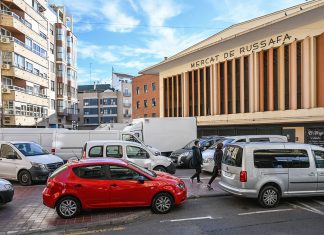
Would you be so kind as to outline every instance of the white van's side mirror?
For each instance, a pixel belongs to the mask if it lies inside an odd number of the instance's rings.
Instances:
[[[157,151],[153,154],[156,156],[159,156],[160,153]]]

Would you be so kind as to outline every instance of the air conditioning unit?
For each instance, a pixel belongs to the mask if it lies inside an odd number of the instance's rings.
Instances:
[[[1,43],[10,43],[10,38],[6,37],[1,37]]]
[[[2,67],[2,69],[10,69],[10,64],[3,64]]]
[[[3,88],[2,91],[2,93],[5,93],[3,94],[8,93],[6,94],[10,93],[10,89],[6,88]]]

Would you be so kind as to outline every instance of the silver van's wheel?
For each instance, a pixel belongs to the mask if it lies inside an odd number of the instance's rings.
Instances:
[[[76,198],[68,196],[59,200],[56,206],[56,210],[59,216],[65,219],[67,219],[75,217],[80,212],[81,208],[81,206],[79,202]]]
[[[266,186],[260,191],[258,200],[259,200],[260,205],[266,208],[270,208],[275,207],[278,205],[281,196],[279,191],[276,187],[272,186]]]
[[[153,200],[152,205],[152,209],[155,213],[164,214],[168,213],[172,208],[174,203],[171,195],[167,193],[158,193]]]

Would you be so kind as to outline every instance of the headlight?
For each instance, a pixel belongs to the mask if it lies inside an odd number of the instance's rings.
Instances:
[[[204,163],[211,163],[213,160],[213,158],[206,158],[205,160],[204,158]]]
[[[47,170],[47,166],[43,164],[35,163],[32,162],[32,166],[39,169]]]
[[[176,185],[179,189],[185,189],[185,184],[180,183]]]
[[[0,191],[4,191],[13,190],[13,188],[11,184],[6,184],[4,185],[0,185]]]
[[[189,156],[190,152],[185,152],[181,154],[180,153],[179,157],[185,157]]]

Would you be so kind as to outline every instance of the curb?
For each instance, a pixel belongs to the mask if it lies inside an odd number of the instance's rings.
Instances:
[[[87,230],[90,228],[98,227],[99,226],[120,225],[127,224],[133,222],[141,217],[149,216],[148,215],[152,212],[148,209],[144,211],[142,211],[134,214],[123,216],[125,217],[109,219],[109,221],[103,221],[90,223],[82,224],[77,224],[69,225],[63,228],[57,227],[50,228],[46,229],[34,229],[18,231],[9,231],[3,234],[9,235],[26,234],[44,234],[53,233],[55,234],[71,232],[76,231],[82,231]]]

